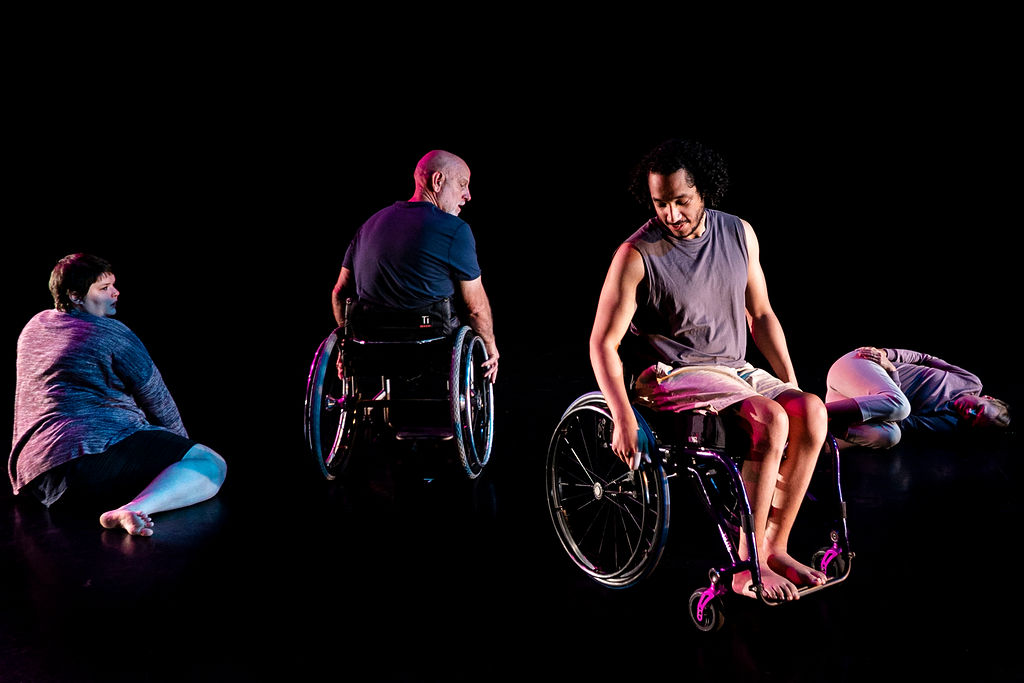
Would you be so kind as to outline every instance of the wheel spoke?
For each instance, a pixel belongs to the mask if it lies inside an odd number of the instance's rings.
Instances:
[[[592,485],[595,481],[591,471],[583,462],[576,450],[568,440],[567,438],[563,437],[570,453],[572,454],[573,458],[578,465],[580,470],[586,475],[587,479]]]
[[[612,505],[624,513],[620,517],[628,516],[634,525],[635,529],[639,530],[643,527],[641,523],[627,505],[617,499],[622,495],[629,499],[625,502],[635,502],[636,498],[628,494],[621,494],[610,493],[604,497]]]
[[[589,471],[593,471],[593,459],[587,447],[586,431],[582,425],[580,415],[575,415],[576,423],[576,432],[582,435],[580,438],[585,455],[588,462],[592,464],[589,468],[583,465],[581,460],[580,465]]]

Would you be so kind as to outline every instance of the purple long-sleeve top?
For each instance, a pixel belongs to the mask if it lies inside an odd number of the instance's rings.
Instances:
[[[8,472],[15,494],[38,475],[82,455],[100,453],[127,436],[144,429],[164,429],[187,436],[176,405],[146,348],[134,333],[120,321],[80,312],[46,310],[34,316],[25,326],[18,340],[14,427]]]
[[[971,373],[934,356],[910,350],[887,348],[886,353],[897,369],[898,376],[897,383],[911,404],[911,415],[903,421],[904,428],[932,431],[941,431],[953,429],[957,422],[957,418],[950,408],[952,401],[963,395],[981,395],[982,384],[979,378]]]

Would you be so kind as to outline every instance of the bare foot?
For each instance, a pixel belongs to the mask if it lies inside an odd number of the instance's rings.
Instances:
[[[825,574],[799,562],[786,553],[774,553],[769,556],[768,565],[774,570],[798,586],[806,586],[821,585],[827,582],[827,578]]]
[[[753,590],[753,585],[750,571],[744,571],[733,575],[732,580],[732,591],[737,594],[742,596],[756,598],[756,594]]]
[[[785,577],[778,574],[766,565],[762,565],[760,569],[762,592],[768,600],[791,600],[800,598],[795,584]],[[756,598],[758,596],[753,589],[752,577],[749,571],[734,574],[732,581],[732,590],[739,595]]]
[[[103,513],[100,517],[100,523],[105,528],[111,529],[121,527],[130,535],[149,536],[153,534],[153,523],[148,514],[125,509],[117,509]]]

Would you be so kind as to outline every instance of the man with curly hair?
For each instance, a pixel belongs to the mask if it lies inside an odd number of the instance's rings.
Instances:
[[[707,410],[735,415],[750,438],[751,449],[741,468],[751,505],[763,593],[771,600],[798,599],[798,586],[824,584],[825,575],[795,560],[788,552],[788,539],[827,432],[827,413],[819,396],[799,390],[783,330],[771,306],[760,261],[758,240],[749,222],[710,207],[720,202],[729,181],[725,164],[716,152],[695,141],[669,140],[649,152],[634,170],[633,193],[656,214],[616,250],[601,292],[590,341],[590,357],[597,381],[614,419],[613,452],[633,469],[640,465],[638,429],[618,348],[625,340],[638,350],[643,361],[633,389],[635,401],[661,411]],[[775,373],[753,367],[745,358],[748,327],[755,344]],[[750,571],[735,574],[731,587],[737,593],[754,596]],[[741,535],[739,556],[750,558],[745,537]]]

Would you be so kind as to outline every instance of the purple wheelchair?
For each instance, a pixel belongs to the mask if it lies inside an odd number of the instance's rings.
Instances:
[[[563,414],[551,438],[546,457],[546,492],[550,517],[559,540],[572,561],[596,582],[615,589],[627,588],[650,576],[661,560],[670,532],[670,480],[686,479],[686,487],[676,493],[696,496],[716,529],[724,550],[722,561],[711,565],[708,584],[695,589],[689,599],[689,615],[700,631],[715,631],[724,623],[723,603],[731,593],[731,576],[750,569],[755,591],[764,604],[781,604],[763,595],[749,502],[739,470],[746,445],[731,432],[728,439],[741,443],[731,449],[726,442],[726,426],[721,416],[705,411],[661,413],[634,406],[640,430],[641,466],[633,472],[611,451],[613,419],[602,394],[597,391],[578,396]],[[853,557],[847,533],[846,505],[841,492],[839,451],[835,439],[829,434],[817,462],[832,500],[820,501],[827,517],[825,538],[808,559],[829,578],[825,584],[800,588],[801,596],[841,583],[849,576]],[[746,534],[751,557],[742,561],[737,553],[740,534]],[[687,523],[705,523],[690,518]]]

